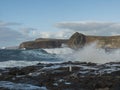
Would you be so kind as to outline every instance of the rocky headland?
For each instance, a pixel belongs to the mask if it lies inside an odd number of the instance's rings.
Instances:
[[[89,36],[91,35],[85,35],[77,32],[73,34],[68,41],[68,43],[67,43],[70,48],[80,48],[86,46],[84,45],[88,45],[94,42],[96,43],[96,47],[101,48],[113,48],[111,49],[116,48],[120,48],[120,35],[118,36],[91,36],[93,35]]]
[[[33,49],[44,48],[61,48],[63,44],[64,45],[65,45],[71,48],[75,49],[83,47],[86,45],[88,45],[94,42],[96,42],[97,47],[100,48],[120,48],[120,36],[95,36],[85,35],[77,32],[75,33],[68,39],[57,39],[43,38],[39,38],[33,41],[24,42],[20,44],[19,48]]]
[[[62,47],[63,44],[66,44],[68,40],[66,39],[57,39],[43,38],[39,38],[33,41],[29,41],[21,43],[19,47],[21,49],[22,48],[29,49],[33,49],[46,48],[58,48]]]
[[[15,85],[22,83],[23,84],[27,84],[37,86],[37,89],[30,89],[33,90],[120,90],[120,62],[113,62],[102,64],[91,63],[81,62],[74,62],[68,61],[70,62],[58,63],[48,63],[50,64],[39,63],[36,65],[24,67],[18,67],[10,68],[0,69],[0,83],[8,82],[10,83],[6,85],[5,87],[3,84],[0,84],[0,90],[19,90],[19,89],[14,89],[18,87],[12,87],[11,89],[7,87],[12,85],[11,83],[15,83]],[[41,87],[45,87],[47,89],[38,89]],[[21,89],[20,90],[24,90],[25,89]]]

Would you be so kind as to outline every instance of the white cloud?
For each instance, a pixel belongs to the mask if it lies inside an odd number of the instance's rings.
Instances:
[[[61,38],[61,39],[65,38],[69,38],[72,34],[74,32],[66,30],[65,30],[53,32],[51,31],[44,31],[40,32],[42,31],[37,29],[31,28],[22,28],[20,31],[23,35],[28,37],[32,39],[41,38]]]
[[[73,32],[71,31],[65,30],[61,30],[63,31],[53,32],[41,32],[40,35],[42,38],[54,38],[67,39],[71,36]]]
[[[13,27],[10,26],[18,25],[20,24],[15,23],[1,22],[0,20],[0,40],[1,44],[0,42],[0,47],[7,46],[11,46],[18,45],[22,42],[24,41],[24,42],[29,40],[33,40],[37,38],[61,38],[61,39],[70,37],[72,34],[72,32],[70,31],[65,30],[61,31],[51,32],[53,31],[43,31],[42,29],[42,31],[38,29],[33,28],[29,28],[23,27],[25,28],[19,27],[16,28],[16,29]]]
[[[79,22],[64,22],[58,23],[57,22],[56,27],[61,28],[66,30],[70,30],[76,32],[77,31],[85,34],[98,35],[113,35],[120,34],[120,23],[108,22],[101,22],[97,21],[99,22],[91,21],[92,22],[88,21],[90,22],[86,21],[83,21]]]

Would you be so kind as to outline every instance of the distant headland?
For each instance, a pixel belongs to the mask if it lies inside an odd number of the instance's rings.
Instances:
[[[27,49],[32,49],[47,48],[60,48],[65,45],[66,46],[67,46],[74,49],[81,48],[85,46],[90,44],[91,43],[96,42],[97,47],[104,48],[120,48],[120,35],[118,36],[99,36],[85,35],[77,32],[75,33],[68,39],[59,39],[43,38],[39,38],[33,41],[29,41],[21,43],[19,46],[20,49],[24,48]]]

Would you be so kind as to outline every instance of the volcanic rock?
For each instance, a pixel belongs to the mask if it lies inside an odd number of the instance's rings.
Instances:
[[[15,83],[18,83],[29,84],[41,87],[45,87],[49,90],[120,90],[120,66],[119,68],[120,63],[108,63],[101,65],[103,64],[98,65],[94,63],[90,63],[78,62],[80,63],[72,62],[66,62],[64,63],[60,63],[48,64],[40,63],[36,65],[24,67],[9,68],[3,69],[5,70],[0,70],[1,75],[0,76],[0,81],[7,81]],[[0,90],[12,90],[10,89],[6,89],[5,87],[1,86],[0,85]],[[72,71],[70,72],[68,68],[69,66],[70,64],[72,67]],[[17,90],[19,89],[15,89],[13,90]],[[40,89],[36,89],[34,90],[38,90]]]

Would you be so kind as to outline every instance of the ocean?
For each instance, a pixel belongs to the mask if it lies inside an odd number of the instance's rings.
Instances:
[[[57,63],[69,61],[76,61],[87,62],[91,62],[101,64],[109,62],[119,62],[120,60],[120,49],[112,50],[108,52],[107,53],[105,49],[96,48],[94,43],[90,45],[85,47],[81,49],[75,50],[66,47],[64,48],[45,49],[34,49],[30,50],[14,49],[0,49],[0,68],[13,67],[17,67],[17,66],[21,67],[25,66],[34,65],[38,63]]]

